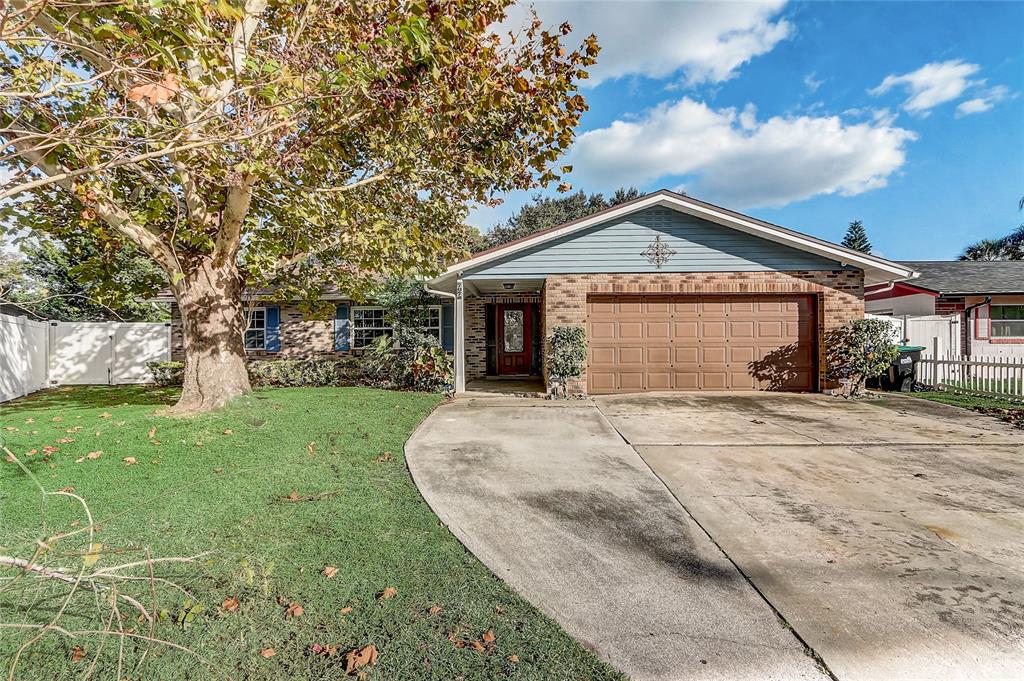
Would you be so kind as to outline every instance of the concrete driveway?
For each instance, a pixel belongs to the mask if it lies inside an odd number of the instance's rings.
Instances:
[[[849,402],[816,395],[678,395],[599,399],[601,410],[743,572],[839,679],[1019,679],[1024,665],[1024,433],[966,411],[899,397],[872,402]]]
[[[691,393],[604,397],[593,401],[553,403],[524,399],[461,399],[436,411],[407,444],[408,464],[426,500],[463,543],[491,569],[595,651],[635,679],[823,679],[973,679],[1018,678],[1024,663],[1024,439],[1021,432],[967,412],[907,398],[855,403],[816,395]],[[819,656],[828,669],[823,672],[810,655]]]
[[[463,399],[442,407],[423,423],[406,445],[406,458],[415,480],[428,503],[464,545],[498,575],[592,650],[635,679],[685,679],[756,680],[825,679],[799,642],[634,451],[590,402],[551,403],[536,399]]]

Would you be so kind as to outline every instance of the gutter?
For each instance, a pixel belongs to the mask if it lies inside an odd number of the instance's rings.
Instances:
[[[966,352],[962,352],[962,355],[969,357],[971,356],[971,343],[973,335],[970,325],[970,313],[974,310],[980,307],[991,303],[992,296],[987,296],[982,302],[966,307],[963,312],[964,334],[966,342]]]

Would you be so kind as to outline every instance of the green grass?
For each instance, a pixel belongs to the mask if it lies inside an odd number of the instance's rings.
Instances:
[[[1024,403],[984,396],[943,391],[912,392],[913,397],[920,398],[969,409],[982,408],[1011,409],[1024,409]]]
[[[342,679],[343,657],[312,653],[313,644],[347,650],[373,643],[380,650],[377,665],[365,668],[369,679],[549,679],[622,678],[489,572],[450,535],[420,497],[405,467],[402,444],[439,401],[436,396],[355,388],[262,390],[219,412],[183,420],[155,415],[153,410],[176,399],[174,390],[123,387],[61,389],[2,405],[0,436],[50,492],[69,486],[86,499],[100,528],[95,540],[104,544],[97,568],[142,558],[148,548],[156,558],[213,552],[195,565],[164,565],[158,572],[189,590],[205,608],[184,625],[176,623],[188,597],[162,585],[156,596],[165,616],[156,624],[154,636],[189,648],[204,660],[158,644],[138,663],[148,643],[130,639],[126,645],[124,679]],[[84,525],[80,508],[69,497],[44,497],[17,464],[0,462],[0,554],[28,556],[35,540]],[[15,678],[80,679],[99,649],[95,678],[115,678],[119,639],[106,636],[65,637],[52,632],[24,653]],[[66,587],[37,577],[11,581],[12,570],[0,572],[0,623],[42,623],[52,617]],[[94,595],[81,590],[59,624],[72,631],[99,628]],[[81,535],[58,544],[46,557],[48,564],[78,570],[86,547]],[[0,629],[0,654],[6,661],[30,634],[23,630]],[[454,645],[480,640],[488,629],[496,638],[483,652]],[[147,580],[126,585],[145,604],[151,601]],[[149,631],[129,607],[122,607],[137,634]],[[286,619],[286,604],[301,603],[305,614]],[[241,605],[232,613],[220,608],[225,598],[237,598]],[[71,661],[74,645],[84,648],[84,660]],[[398,595],[381,601],[377,595],[390,586]],[[98,459],[75,462],[90,451],[103,451]],[[331,579],[321,573],[327,565],[339,568]],[[57,446],[60,451],[44,455],[43,445]],[[275,657],[261,657],[264,648],[275,648]],[[300,501],[287,500],[294,490]]]

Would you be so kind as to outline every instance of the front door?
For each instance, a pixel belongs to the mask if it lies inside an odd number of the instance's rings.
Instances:
[[[502,375],[526,375],[530,373],[532,361],[532,321],[531,306],[524,304],[501,304],[496,306],[497,321],[496,325],[497,339],[497,374]]]

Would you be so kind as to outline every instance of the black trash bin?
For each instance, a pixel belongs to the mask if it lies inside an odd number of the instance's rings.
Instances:
[[[882,388],[889,391],[912,392],[917,376],[917,366],[920,360],[922,351],[926,348],[922,346],[898,346],[899,354],[887,371],[879,378]]]

